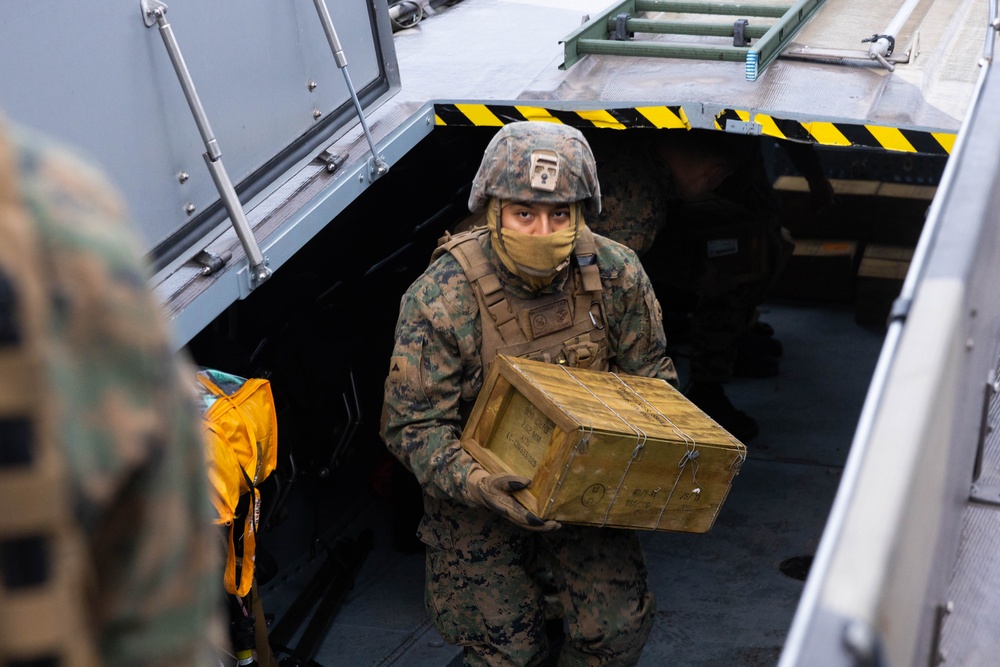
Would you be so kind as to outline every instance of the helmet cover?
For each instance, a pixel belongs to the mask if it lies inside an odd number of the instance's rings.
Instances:
[[[469,201],[469,209],[474,212],[482,209],[491,196],[506,201],[558,204],[583,201],[586,212],[597,215],[601,209],[600,192],[595,161],[590,147],[580,130],[566,125],[540,121],[513,122],[502,127],[486,148],[482,162],[474,179]]]

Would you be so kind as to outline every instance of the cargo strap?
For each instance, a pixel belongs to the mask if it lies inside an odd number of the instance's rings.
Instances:
[[[574,249],[573,272],[567,284],[570,290],[530,299],[516,297],[504,288],[482,246],[483,236],[490,232],[480,227],[445,239],[433,256],[450,252],[461,265],[475,293],[482,313],[483,338],[481,352],[485,371],[497,354],[540,360],[582,368],[608,370],[609,355],[602,297],[603,291],[596,259],[596,246],[593,234],[584,226]]]
[[[19,180],[13,153],[0,122],[0,258],[0,401],[0,508],[0,548],[4,555],[0,565],[0,664],[24,664],[97,665],[96,650],[85,622],[90,619],[83,604],[87,574],[84,539],[73,519],[67,464],[58,443],[57,402],[49,394],[47,361],[54,351],[49,336],[49,293],[40,277],[44,259],[35,229],[19,193]]]

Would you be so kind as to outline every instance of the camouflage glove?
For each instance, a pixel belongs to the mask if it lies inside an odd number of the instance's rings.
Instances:
[[[469,499],[502,515],[511,522],[525,529],[533,531],[549,531],[562,527],[559,523],[551,520],[545,521],[523,507],[513,496],[512,492],[524,489],[530,484],[530,479],[513,475],[489,474],[479,463],[473,463],[467,477],[466,494]]]

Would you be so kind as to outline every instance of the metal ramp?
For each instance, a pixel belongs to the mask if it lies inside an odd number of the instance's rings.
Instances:
[[[799,0],[792,5],[707,2],[677,2],[665,0],[626,0],[610,7],[572,33],[564,41],[564,61],[560,68],[567,70],[585,54],[636,56],[745,62],[746,80],[755,81],[761,73],[778,55],[799,29],[826,0]],[[682,20],[667,20],[639,17],[641,13],[665,13],[683,15],[738,17],[731,23]],[[686,40],[634,39],[635,34],[732,38],[731,44],[716,44]],[[759,27],[755,22],[758,18],[775,19],[771,23]]]

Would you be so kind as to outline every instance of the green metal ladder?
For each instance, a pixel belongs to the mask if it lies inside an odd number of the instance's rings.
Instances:
[[[762,5],[715,2],[677,2],[669,0],[626,0],[606,9],[564,39],[564,61],[560,68],[567,69],[584,55],[589,54],[657,57],[745,62],[746,79],[753,82],[777,56],[803,24],[816,12],[825,0],[799,0],[791,5]],[[717,45],[646,40],[631,41],[633,34],[638,33],[733,37],[733,45]],[[674,21],[640,18],[634,15],[645,12],[655,12],[706,15],[724,15],[744,17],[733,24]],[[749,25],[749,18],[777,19],[768,26]]]

